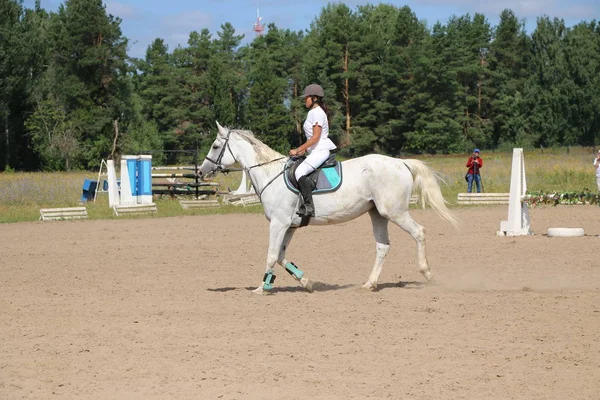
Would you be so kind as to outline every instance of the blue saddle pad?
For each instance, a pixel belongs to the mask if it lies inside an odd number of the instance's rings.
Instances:
[[[322,168],[318,170],[317,186],[313,190],[313,194],[321,194],[336,191],[341,186],[343,178],[342,169],[342,162],[337,162],[335,166]],[[299,193],[298,188],[294,187],[289,180],[287,172],[284,176],[284,180],[288,189],[295,193]]]

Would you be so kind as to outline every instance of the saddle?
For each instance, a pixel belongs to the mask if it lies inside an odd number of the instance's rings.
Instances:
[[[335,155],[333,152],[324,163],[314,171],[306,176],[312,184],[312,190],[313,194],[318,194],[332,192],[338,189],[342,183],[342,163],[335,161]],[[291,157],[287,162],[285,167],[287,172],[284,175],[284,180],[288,189],[295,193],[299,193],[299,189],[297,181],[295,177],[295,171],[299,165],[303,162],[306,157],[301,156],[299,157]]]

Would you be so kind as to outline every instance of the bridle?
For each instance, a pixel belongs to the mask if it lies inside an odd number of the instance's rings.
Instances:
[[[231,134],[231,131],[229,130],[221,151],[216,160],[214,160],[206,155],[205,159],[216,165],[216,168],[212,169],[209,173],[221,172],[225,174],[234,171],[243,171],[248,174],[251,184],[261,203],[262,203],[262,194],[267,187],[272,183],[290,167],[284,166],[283,170],[280,172],[266,184],[259,193],[250,173],[251,169],[263,166],[289,157],[281,157],[265,162],[248,167],[238,168],[223,168],[221,165],[222,160],[226,150],[228,150],[235,162],[239,164],[239,163],[232,151],[229,142]]]
[[[214,160],[206,155],[205,159],[211,162],[217,166],[209,172],[211,173],[218,172],[222,172],[226,170],[221,166],[221,163],[226,149],[229,150],[229,151],[233,158],[236,163],[237,161],[229,145],[230,136],[232,131],[228,131],[227,137],[225,138],[225,142],[220,153],[219,154],[216,160]]]

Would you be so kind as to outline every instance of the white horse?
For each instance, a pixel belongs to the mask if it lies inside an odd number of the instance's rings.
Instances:
[[[416,189],[423,206],[427,203],[444,219],[456,226],[457,222],[447,208],[438,183],[438,176],[421,161],[412,159],[401,160],[381,155],[368,155],[343,162],[343,184],[337,191],[314,196],[315,216],[309,222],[314,225],[326,225],[346,222],[354,219],[367,212],[371,218],[377,253],[374,266],[368,280],[362,287],[369,290],[376,290],[384,259],[389,251],[388,220],[393,222],[413,237],[417,245],[418,267],[428,282],[433,276],[426,259],[425,242],[425,228],[416,223],[408,213],[411,192]],[[284,165],[288,158],[275,151],[257,139],[249,130],[228,130],[217,123],[218,134],[198,172],[202,177],[226,168],[237,162],[250,177],[252,184],[262,203],[265,215],[270,224],[270,233],[265,275],[262,284],[253,292],[260,294],[271,289],[274,278],[274,267],[277,262],[300,283],[305,290],[312,292],[312,282],[304,276],[303,272],[285,258],[286,250],[302,219],[296,214],[299,204],[299,196],[288,189],[283,178]]]

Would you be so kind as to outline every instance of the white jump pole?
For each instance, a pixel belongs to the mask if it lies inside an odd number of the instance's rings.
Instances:
[[[121,205],[132,205],[137,204],[137,189],[136,170],[137,156],[122,156],[121,161]]]
[[[117,183],[116,173],[115,169],[114,160],[107,160],[106,164],[107,166],[108,193],[109,203],[109,207],[113,207],[120,204],[119,193],[119,189]]]
[[[242,171],[242,180],[237,190],[233,191],[231,194],[241,195],[244,194],[249,194],[247,182],[247,173],[246,171]]]
[[[523,200],[527,190],[523,152],[523,148],[514,148],[513,153],[509,199],[508,217],[508,221],[501,221],[500,231],[496,232],[498,236],[517,236],[530,235],[530,220],[528,210],[528,205]]]

